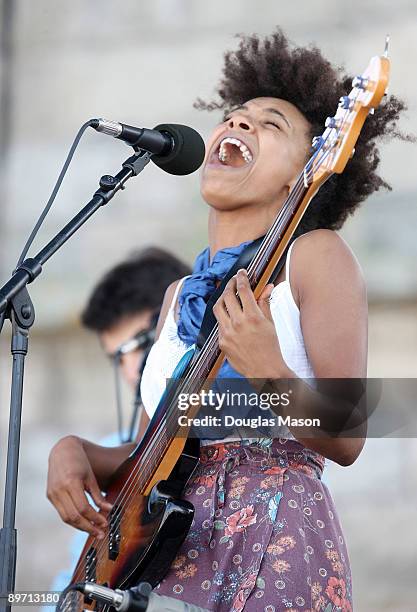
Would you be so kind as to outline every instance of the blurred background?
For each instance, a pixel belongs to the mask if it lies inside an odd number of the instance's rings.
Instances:
[[[417,55],[417,5],[411,0],[339,3],[323,0],[314,3],[236,0],[154,0],[150,2],[95,0],[54,0],[1,0],[0,151],[0,284],[8,278],[27,237],[50,193],[78,127],[91,117],[101,116],[148,128],[162,122],[186,123],[208,136],[219,116],[192,109],[196,96],[211,99],[221,73],[223,51],[236,47],[235,33],[269,34],[279,24],[296,44],[316,43],[330,60],[355,74],[363,71],[370,57],[383,52],[386,33],[391,35],[392,76],[389,90],[407,101],[409,110],[402,123],[403,130],[417,133],[415,71]],[[45,497],[47,460],[50,449],[59,438],[72,432],[95,441],[116,429],[113,377],[96,339],[80,327],[79,314],[98,276],[135,249],[151,245],[163,246],[189,262],[206,244],[206,206],[200,198],[198,176],[174,177],[149,164],[145,172],[91,219],[45,267],[42,277],[30,288],[38,319],[31,336],[25,383],[17,520],[18,540],[17,589],[48,589],[55,573],[69,562],[68,544],[74,531],[61,521]],[[333,493],[347,539],[353,571],[355,606],[357,612],[410,612],[417,609],[417,469],[417,442],[413,439],[369,439],[357,463],[347,469],[328,462],[326,480]],[[381,173],[394,190],[373,195],[341,231],[362,265],[367,282],[370,306],[369,377],[417,377],[417,146],[399,142],[381,144]],[[117,172],[130,150],[122,143],[87,131],[57,200],[32,252],[39,248],[90,199],[102,174]],[[0,342],[0,413],[1,491],[3,495],[10,376],[9,331],[7,323]]]

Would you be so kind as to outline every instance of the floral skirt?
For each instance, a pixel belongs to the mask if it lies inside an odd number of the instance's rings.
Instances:
[[[282,439],[262,439],[255,441],[224,442],[202,447],[199,465],[183,496],[195,506],[195,516],[191,528],[168,573],[155,591],[214,611],[285,612],[303,611],[348,612],[352,610],[351,576],[348,555],[339,521],[328,489],[320,480],[324,465],[324,458],[295,441]]]

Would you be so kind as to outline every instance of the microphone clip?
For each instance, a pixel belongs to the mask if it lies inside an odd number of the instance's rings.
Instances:
[[[135,154],[126,160],[122,165],[125,168],[132,170],[132,175],[137,176],[145,167],[149,162],[151,160],[152,154],[142,149],[138,149]]]

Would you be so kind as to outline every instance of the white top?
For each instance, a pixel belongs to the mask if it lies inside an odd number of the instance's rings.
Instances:
[[[166,385],[166,381],[170,378],[174,369],[181,358],[189,347],[179,338],[175,318],[175,308],[179,291],[186,276],[178,284],[159,337],[149,353],[141,381],[141,395],[143,404],[149,417],[153,416]],[[270,305],[282,355],[287,365],[299,377],[305,379],[314,378],[314,373],[306,352],[300,322],[300,312],[294,300],[290,284],[290,261],[292,249],[296,241],[290,246],[287,256],[285,270],[285,280],[276,285],[271,294]],[[279,429],[280,437],[294,439],[287,427],[283,426]],[[228,437],[221,440],[236,440],[241,438]],[[215,443],[211,440],[206,443]]]

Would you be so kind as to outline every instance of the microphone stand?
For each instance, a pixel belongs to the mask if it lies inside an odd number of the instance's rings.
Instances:
[[[0,612],[11,612],[11,606],[7,601],[7,594],[14,592],[17,554],[17,532],[15,525],[16,502],[23,390],[24,364],[28,349],[29,331],[35,321],[35,311],[26,286],[33,281],[42,271],[42,265],[101,207],[108,203],[119,190],[123,189],[128,179],[139,174],[151,160],[151,154],[140,149],[122,164],[122,168],[116,176],[106,175],[102,176],[99,183],[100,187],[88,203],[37,255],[22,262],[4,286],[0,288],[0,333],[5,319],[10,319],[12,326],[11,352],[13,360],[11,390],[6,476],[4,499],[4,509],[3,526],[0,532]]]

